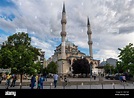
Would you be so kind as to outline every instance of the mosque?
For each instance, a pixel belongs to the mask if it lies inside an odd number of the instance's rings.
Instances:
[[[60,34],[61,36],[61,44],[59,46],[58,45],[54,51],[54,55],[53,55],[47,60],[47,64],[48,64],[52,61],[56,62],[58,65],[58,74],[68,74],[72,73],[73,69],[72,71],[72,65],[74,61],[74,60],[84,58],[86,58],[89,62],[90,64],[92,61],[93,66],[92,64],[92,73],[94,73],[94,71],[97,75],[98,73],[98,68],[95,68],[99,65],[100,61],[101,60],[97,60],[93,59],[92,42],[92,32],[90,26],[89,17],[87,20],[87,32],[88,38],[89,52],[89,56],[88,56],[84,53],[82,53],[79,49],[78,51],[78,46],[77,46],[73,43],[67,40],[66,39],[67,34],[66,31],[66,26],[67,22],[66,17],[65,4],[63,4],[62,17],[61,21],[62,29]]]

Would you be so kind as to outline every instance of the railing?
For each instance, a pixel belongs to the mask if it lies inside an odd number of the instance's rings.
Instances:
[[[53,82],[47,83],[44,82],[44,86],[43,89],[130,89],[134,89],[134,82],[117,82],[119,83],[115,82],[111,82],[108,84],[103,81],[104,82],[98,82],[98,84],[93,83],[89,82],[88,84],[85,82],[78,82],[72,83],[74,82],[70,82],[64,83],[66,82],[61,82],[60,84],[58,83],[56,88],[54,88]],[[29,84],[31,83],[22,83],[22,89],[30,89],[30,88]],[[16,85],[16,87],[9,87],[10,90],[10,88],[13,89],[19,89],[19,82],[17,82]],[[2,85],[4,89],[6,87],[5,82],[2,82],[0,85],[0,89],[2,89]],[[37,87],[34,87],[35,90]],[[91,88],[90,87],[91,85]]]
[[[100,85],[91,85],[91,89],[134,89],[134,85],[133,88],[131,85],[129,86],[125,84],[119,86],[119,85],[112,84],[110,85],[102,85],[104,86]],[[54,85],[45,85],[44,84],[43,89],[90,89],[90,85],[73,85],[67,86],[69,85],[63,86],[58,86],[58,84],[56,88],[54,88]],[[14,87],[10,87],[7,89],[20,89],[20,88],[18,85]],[[22,89],[32,89],[28,86],[22,86]],[[2,86],[0,84],[0,89],[5,89],[6,87],[6,85]],[[37,87],[34,87],[34,89],[37,89]]]

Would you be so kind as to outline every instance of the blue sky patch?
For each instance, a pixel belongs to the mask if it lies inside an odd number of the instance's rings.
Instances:
[[[79,50],[87,55],[90,55],[86,53],[89,53],[89,49],[78,47],[78,51]]]
[[[13,21],[13,20],[15,17],[15,15],[11,13],[12,14],[8,15],[7,14],[3,12],[2,14],[1,12],[0,18],[4,18],[2,19]]]
[[[16,17],[15,16],[14,14],[10,14],[7,18],[11,21],[14,21],[12,20]]]
[[[0,0],[0,7],[15,7],[15,4],[10,0]]]
[[[0,28],[0,35],[9,36],[13,34],[11,32],[7,32]]]
[[[0,34],[4,34],[6,32],[4,30],[0,29]]]

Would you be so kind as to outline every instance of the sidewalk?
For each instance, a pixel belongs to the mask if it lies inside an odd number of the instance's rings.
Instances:
[[[70,85],[63,87],[65,86],[59,86],[58,84],[56,88],[54,88],[54,85],[47,85],[43,86],[43,89],[134,89],[134,85],[129,83],[128,85],[115,84],[114,86],[111,84],[97,85],[90,85],[92,86],[88,85]],[[9,87],[9,89],[20,89],[20,86],[16,86],[14,87]],[[22,89],[32,89],[28,86],[22,86]],[[0,89],[5,89],[5,86],[0,86]],[[33,88],[36,89],[37,89],[37,87]]]
[[[84,85],[88,85],[93,84],[91,85],[95,84],[93,85],[104,84],[110,84],[115,83],[113,84],[118,84],[121,82],[118,80],[108,80],[104,78],[102,80],[104,81],[99,81],[99,80],[97,77],[95,81],[92,77],[91,81],[90,82],[90,78],[68,78],[69,80],[70,85],[79,85],[83,84]],[[48,78],[47,81],[44,81],[44,85],[49,85],[53,84],[53,78]],[[23,80],[22,83],[23,86],[29,86],[30,82],[30,80]],[[62,80],[58,81],[58,85],[63,85],[64,81],[65,80],[60,79]],[[17,84],[19,87],[20,83],[20,81],[19,78],[16,82],[16,86]],[[6,80],[5,82],[5,80],[3,81],[2,82],[0,85],[5,85]]]

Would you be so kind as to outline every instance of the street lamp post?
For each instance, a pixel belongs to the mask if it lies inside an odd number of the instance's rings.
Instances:
[[[22,74],[20,74],[20,90],[22,87]],[[20,59],[21,61],[21,57],[20,55]]]

